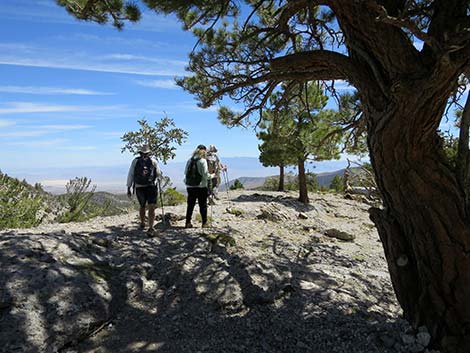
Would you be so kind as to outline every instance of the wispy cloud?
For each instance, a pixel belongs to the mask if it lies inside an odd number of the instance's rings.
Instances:
[[[0,92],[7,93],[33,94],[42,95],[95,95],[99,96],[106,95],[112,95],[115,93],[102,92],[93,90],[78,88],[71,88],[51,87],[29,86],[0,86]]]
[[[71,146],[69,147],[63,147],[62,149],[70,151],[92,151],[97,149],[96,146]]]
[[[88,106],[66,105],[57,105],[40,103],[24,102],[8,102],[0,106],[0,114],[9,114],[32,113],[46,113],[69,112],[96,112],[120,109],[123,106]]]
[[[53,147],[61,145],[62,145],[70,140],[66,139],[65,139],[59,138],[61,139],[43,140],[34,140],[20,141],[10,142],[6,144],[13,146],[30,147],[36,148],[39,147]]]
[[[86,129],[92,127],[87,125],[42,125],[38,126],[20,126],[20,130],[16,131],[4,132],[0,132],[0,137],[9,138],[37,137],[46,135],[54,133],[60,133],[68,131]]]
[[[178,87],[175,82],[174,80],[139,80],[135,81],[138,85],[146,87],[158,88],[169,89],[177,89]]]
[[[16,123],[13,121],[12,120],[0,119],[0,128],[3,128],[15,125]]]
[[[62,69],[101,72],[127,74],[147,76],[171,76],[171,77],[184,75],[185,71],[184,69],[186,62],[181,60],[174,60],[161,57],[139,56],[141,55],[134,56],[127,54],[120,54],[100,55],[99,53],[84,51],[77,52],[77,49],[60,49],[49,47],[39,47],[17,43],[0,43],[0,64],[5,65],[48,68],[53,69]]]

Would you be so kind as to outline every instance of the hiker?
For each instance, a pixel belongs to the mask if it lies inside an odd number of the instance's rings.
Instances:
[[[153,227],[155,218],[155,211],[157,200],[157,192],[158,194],[156,183],[157,178],[161,178],[162,174],[155,159],[150,156],[151,150],[148,145],[144,145],[139,151],[140,156],[133,160],[130,167],[127,180],[127,194],[130,199],[132,195],[131,188],[133,188],[137,197],[140,207],[139,211],[140,221],[140,228],[145,229],[146,204],[148,204],[148,228],[147,232],[149,235],[153,235],[155,231]]]
[[[209,204],[215,204],[214,199],[218,200],[218,189],[221,180],[220,175],[220,171],[227,171],[227,166],[225,166],[221,163],[220,159],[217,154],[217,149],[215,145],[209,145],[209,150],[207,154],[207,161],[209,173],[214,174],[214,176],[211,180],[209,187]]]
[[[185,228],[192,228],[193,226],[191,222],[192,214],[197,200],[202,221],[202,227],[204,228],[208,227],[207,218],[207,209],[208,187],[209,180],[215,175],[209,173],[206,158],[206,147],[203,145],[199,145],[193,153],[191,157],[188,161],[185,168],[185,182],[187,189],[187,207]]]

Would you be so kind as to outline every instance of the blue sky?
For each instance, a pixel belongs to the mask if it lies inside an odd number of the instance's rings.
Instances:
[[[159,16],[149,11],[145,12],[142,21],[136,24],[126,24],[124,31],[118,31],[111,26],[77,21],[56,5],[54,0],[0,0],[0,30],[3,35],[0,40],[0,158],[0,169],[4,172],[34,182],[39,181],[47,184],[47,180],[55,180],[57,184],[68,178],[74,177],[77,169],[93,179],[93,167],[120,167],[123,172],[133,156],[119,152],[122,145],[120,138],[124,133],[138,129],[137,119],[147,118],[150,122],[161,119],[165,114],[174,119],[176,125],[189,133],[189,139],[177,149],[176,163],[186,160],[195,146],[201,143],[217,145],[221,156],[228,160],[234,157],[258,157],[257,141],[254,130],[228,129],[218,122],[216,107],[205,110],[198,108],[193,97],[174,84],[173,77],[184,75],[187,56],[196,42],[191,34],[181,30],[181,25],[172,17]],[[323,164],[322,170],[330,170],[339,164],[329,165]],[[62,170],[70,170],[69,176],[57,173]],[[265,170],[264,175],[273,175],[273,170]],[[113,176],[116,180],[122,177],[119,173]]]

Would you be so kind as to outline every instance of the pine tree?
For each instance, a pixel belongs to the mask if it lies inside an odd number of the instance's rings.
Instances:
[[[415,328],[426,326],[433,335],[432,346],[444,352],[467,352],[470,345],[470,257],[470,178],[469,119],[465,119],[460,129],[458,166],[452,167],[443,151],[443,143],[437,132],[449,102],[456,102],[466,87],[459,85],[461,77],[470,77],[470,8],[468,0],[386,0],[236,1],[230,0],[182,1],[145,0],[146,6],[161,13],[174,13],[197,36],[198,48],[191,53],[189,66],[192,76],[179,80],[179,84],[197,97],[202,107],[208,107],[224,95],[246,105],[242,113],[225,113],[242,121],[265,106],[269,97],[281,83],[317,80],[345,80],[356,88],[363,108],[363,125],[367,130],[367,145],[377,184],[383,200],[383,208],[373,208],[370,212],[383,244],[393,285],[405,317]],[[59,0],[73,15],[93,21],[97,15],[114,14],[119,11],[97,7],[97,13],[86,13],[83,7],[75,8],[77,3],[108,3],[103,0]],[[467,118],[470,113],[470,97],[464,113]]]

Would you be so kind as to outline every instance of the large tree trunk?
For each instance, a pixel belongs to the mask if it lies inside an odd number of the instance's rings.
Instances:
[[[299,201],[305,204],[309,203],[307,184],[305,169],[305,160],[303,159],[299,159],[298,162],[298,173],[299,195]]]
[[[470,352],[470,219],[466,206],[465,192],[455,172],[449,165],[442,151],[441,143],[436,131],[445,106],[446,95],[436,96],[436,90],[426,91],[425,87],[410,87],[408,91],[381,111],[370,112],[369,127],[369,143],[371,162],[375,171],[378,185],[383,197],[384,209],[371,209],[371,217],[377,227],[384,248],[393,285],[398,299],[403,309],[405,318],[415,327],[426,326],[433,337],[433,345],[445,352]]]
[[[284,169],[284,165],[282,162],[281,165],[279,167],[280,170],[279,179],[278,191],[284,191],[284,182],[285,176]]]

